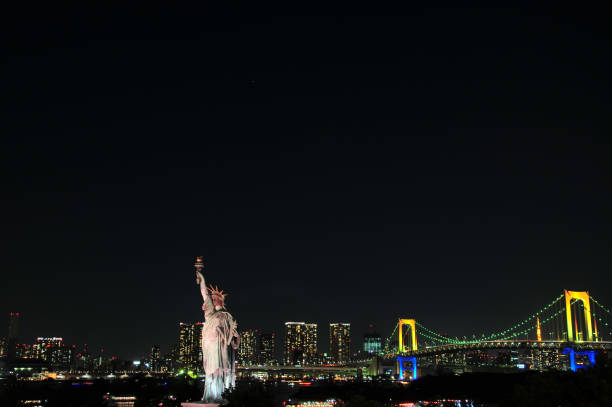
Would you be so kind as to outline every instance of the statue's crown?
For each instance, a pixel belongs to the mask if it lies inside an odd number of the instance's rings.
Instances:
[[[218,296],[222,298],[223,300],[228,295],[224,293],[223,290],[219,290],[219,289],[217,286],[213,287],[212,284],[208,287],[207,288],[211,296]]]

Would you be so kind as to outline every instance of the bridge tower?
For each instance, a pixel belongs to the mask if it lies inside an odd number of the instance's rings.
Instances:
[[[571,306],[571,300],[578,300],[582,301],[584,308],[584,317],[587,333],[587,341],[593,341],[593,335],[591,322],[590,299],[589,293],[587,291],[581,292],[564,290],[566,310],[567,333],[569,342],[575,342],[578,338],[574,339]]]
[[[400,318],[398,324],[399,337],[398,346],[398,353],[404,353],[407,349],[404,342],[403,335],[403,326],[406,325],[410,326],[411,334],[411,346],[410,350],[417,350],[416,325],[415,319],[404,319]]]

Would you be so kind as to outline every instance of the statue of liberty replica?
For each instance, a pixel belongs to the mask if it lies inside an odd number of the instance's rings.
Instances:
[[[223,403],[222,395],[225,390],[235,387],[235,365],[236,353],[240,342],[240,338],[237,329],[237,323],[225,307],[225,298],[227,294],[213,286],[207,287],[202,272],[203,266],[203,257],[197,257],[195,265],[196,271],[196,281],[199,285],[203,301],[202,309],[205,319],[202,330],[202,341],[203,365],[205,376],[205,383],[202,401],[206,403]]]

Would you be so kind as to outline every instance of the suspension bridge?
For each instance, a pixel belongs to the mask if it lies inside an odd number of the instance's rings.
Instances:
[[[612,349],[612,333],[610,327],[612,316],[610,309],[604,306],[586,291],[581,292],[564,290],[563,293],[524,319],[503,330],[469,337],[452,337],[447,334],[426,326],[415,318],[399,318],[392,333],[385,341],[383,352],[386,358],[396,360],[396,372],[400,379],[416,379],[420,368],[430,368],[435,369],[441,366],[496,365],[525,367],[539,370],[552,369],[569,369],[574,370],[595,364],[597,354],[603,354]]]

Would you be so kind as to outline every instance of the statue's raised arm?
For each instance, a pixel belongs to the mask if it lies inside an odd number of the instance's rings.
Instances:
[[[196,282],[200,287],[200,289],[203,300],[202,310],[206,312],[210,312],[213,310],[213,306],[211,298],[206,287],[205,279],[201,271],[202,271],[204,266],[202,257],[197,257],[195,265],[196,273]]]
[[[200,271],[196,271],[196,283],[199,284],[202,297],[204,302],[206,302],[208,295],[205,280],[201,272]]]

